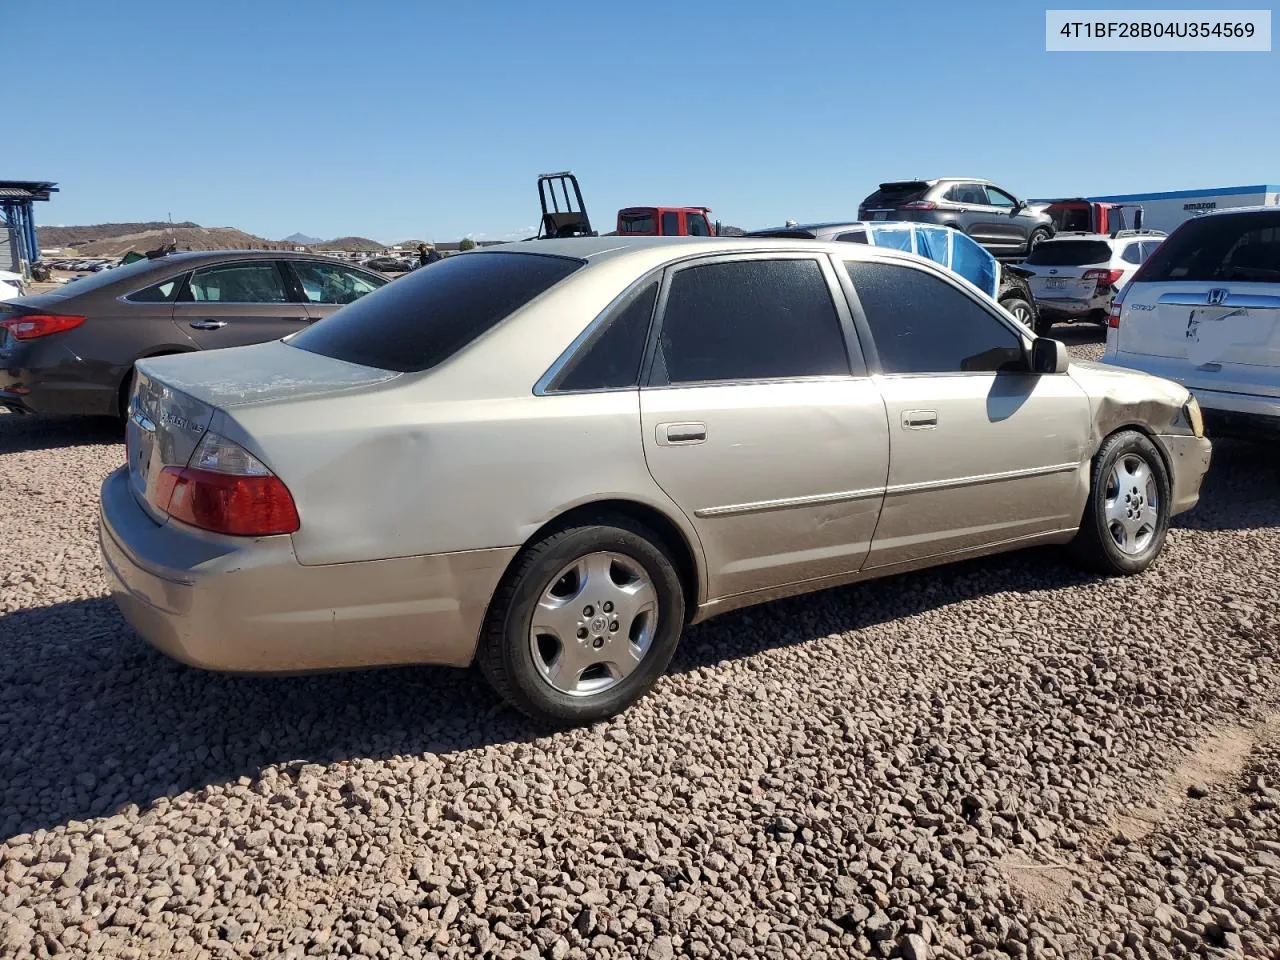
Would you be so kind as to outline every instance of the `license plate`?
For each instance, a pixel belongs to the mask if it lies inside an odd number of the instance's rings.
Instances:
[[[1060,289],[1065,288],[1067,282],[1065,278],[1048,278],[1046,285],[1048,289]]]
[[[887,212],[875,212],[871,214],[871,219],[874,221],[882,221],[887,220],[889,216]]]

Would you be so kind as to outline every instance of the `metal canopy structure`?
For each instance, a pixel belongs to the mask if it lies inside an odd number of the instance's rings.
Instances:
[[[39,259],[39,243],[33,215],[33,202],[38,201],[48,201],[58,189],[56,183],[43,181],[22,181],[0,180],[0,229],[8,228],[17,246],[18,258],[24,272],[28,271],[31,264]]]

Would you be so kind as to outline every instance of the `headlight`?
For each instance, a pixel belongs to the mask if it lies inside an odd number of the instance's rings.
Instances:
[[[1198,402],[1194,396],[1190,396],[1183,407],[1184,413],[1195,437],[1200,438],[1204,438],[1204,425],[1202,413]]]

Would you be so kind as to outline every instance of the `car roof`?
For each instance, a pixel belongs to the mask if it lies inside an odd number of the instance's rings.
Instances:
[[[154,258],[152,262],[157,264],[168,263],[179,263],[196,265],[229,258],[234,259],[308,259],[337,260],[337,258],[323,254],[300,252],[288,250],[231,250],[194,251],[180,251]]]
[[[1246,206],[1215,209],[1191,218],[1191,221],[1208,217],[1219,217],[1240,214],[1249,214],[1267,212],[1280,216],[1280,206],[1270,205],[1252,205]]]
[[[527,254],[567,257],[584,261],[591,267],[614,265],[638,272],[643,272],[689,257],[779,251],[828,253],[844,259],[875,259],[888,257],[925,265],[949,275],[953,272],[931,260],[896,248],[818,239],[753,237],[689,237],[685,236],[631,237],[607,237],[552,239],[501,244],[465,253],[460,256]]]

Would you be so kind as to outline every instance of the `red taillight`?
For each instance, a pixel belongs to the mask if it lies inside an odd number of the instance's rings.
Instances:
[[[200,528],[218,533],[246,536],[263,536],[292,533],[299,529],[299,519],[292,496],[282,481],[273,475],[259,476],[242,476],[195,468],[170,466],[164,468],[157,482],[156,503],[171,517]]]
[[[1108,315],[1107,324],[1109,328],[1115,329],[1119,329],[1123,300],[1128,288],[1118,293],[1112,301]]]
[[[1096,280],[1100,286],[1114,286],[1120,279],[1123,276],[1124,270],[1091,269],[1084,272],[1082,279],[1087,280]]]
[[[30,340],[74,329],[85,322],[85,316],[46,314],[27,314],[0,320],[0,326],[4,327],[12,337],[18,340]]]
[[[907,210],[920,210],[929,211],[937,209],[937,205],[934,201],[919,200],[915,201],[911,201],[901,205],[898,209]]]

